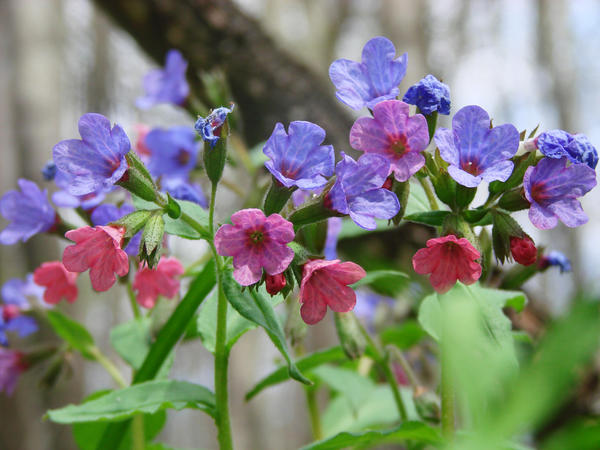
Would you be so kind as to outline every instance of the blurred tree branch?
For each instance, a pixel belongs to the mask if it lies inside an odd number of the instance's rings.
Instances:
[[[278,47],[261,28],[258,22],[242,13],[230,0],[126,0],[94,0],[95,4],[108,13],[126,31],[131,35],[148,54],[161,64],[168,49],[175,48],[181,50],[190,65],[188,73],[194,94],[201,99],[205,98],[199,77],[194,74],[222,68],[233,95],[241,110],[244,135],[250,145],[263,141],[270,135],[276,122],[286,123],[293,120],[308,120],[318,124],[327,130],[327,141],[339,147],[347,147],[351,118],[335,100],[333,87],[326,84],[323,77],[317,76]]]

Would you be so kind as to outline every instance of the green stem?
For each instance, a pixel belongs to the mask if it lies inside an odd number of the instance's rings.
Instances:
[[[127,290],[128,296],[133,313],[135,318],[138,319],[142,316],[138,303],[137,303],[135,294],[133,288],[132,283],[130,279],[128,279],[126,283]]]
[[[323,439],[323,434],[319,409],[316,396],[317,392],[314,387],[306,387],[305,389],[307,402],[311,424],[313,435],[313,439],[316,441]]]
[[[132,424],[132,432],[133,450],[145,450],[145,440],[146,442],[144,427],[144,417],[142,414],[138,414],[133,417]]]
[[[101,365],[114,380],[118,384],[120,388],[124,388],[128,386],[127,382],[125,380],[117,368],[96,346],[89,349],[89,353],[94,356],[95,360]]]
[[[441,354],[441,420],[442,434],[447,438],[451,438],[454,433],[455,421],[454,390],[452,381],[451,370],[447,354],[447,350],[442,345]]]
[[[415,392],[421,385],[416,375],[409,364],[401,350],[396,347],[390,346],[389,347],[396,358],[406,374],[409,381]]]
[[[427,180],[423,178],[417,177],[418,180],[420,184],[424,190],[432,210],[438,210],[439,208],[435,195],[431,186]]]
[[[223,262],[215,247],[213,239],[214,235],[214,213],[217,184],[213,183],[212,185],[209,209],[209,232],[212,239],[208,242],[213,253],[216,264],[216,279],[218,288],[217,321],[215,351],[215,377],[214,382],[215,386],[216,406],[216,423],[218,430],[218,439],[220,450],[226,450],[233,449],[228,402],[228,361],[229,353],[226,347],[227,329],[227,313],[228,303],[225,297],[223,287]]]

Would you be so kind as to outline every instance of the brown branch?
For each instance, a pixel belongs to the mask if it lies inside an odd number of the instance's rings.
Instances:
[[[348,147],[348,133],[352,122],[350,116],[335,100],[334,87],[325,81],[325,74],[320,78],[279,48],[262,30],[258,22],[245,15],[229,0],[94,0],[96,4],[113,17],[120,26],[130,34],[148,54],[161,64],[168,49],[177,47],[189,62],[188,77],[197,96],[202,98],[201,85],[197,74],[203,71],[222,69],[242,116],[243,133],[250,145],[263,141],[270,135],[276,122],[288,123],[293,120],[306,120],[319,124],[327,131],[327,141],[342,149]]]

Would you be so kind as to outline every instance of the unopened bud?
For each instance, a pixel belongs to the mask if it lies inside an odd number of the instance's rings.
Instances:
[[[364,336],[361,331],[360,326],[356,317],[352,312],[342,313],[335,312],[334,316],[337,333],[342,347],[348,358],[353,359],[357,359],[363,354],[366,347],[366,341]]]
[[[267,275],[265,279],[265,286],[268,293],[273,296],[279,293],[282,289],[286,287],[287,283],[284,273],[273,275]]]
[[[535,263],[537,259],[537,249],[532,239],[529,236],[525,235],[521,238],[512,236],[510,239],[510,247],[511,253],[513,257],[516,262],[525,266],[531,265]]]

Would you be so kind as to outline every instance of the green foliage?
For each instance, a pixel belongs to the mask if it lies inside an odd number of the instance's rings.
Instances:
[[[56,333],[58,335],[69,344],[69,346],[75,350],[80,352],[85,358],[93,360],[96,359],[94,355],[95,344],[93,338],[86,328],[77,322],[67,317],[57,310],[51,310],[47,312],[47,317],[50,324]]]
[[[350,286],[353,288],[369,285],[374,290],[384,295],[393,297],[407,285],[409,278],[406,273],[395,270],[369,270],[364,278]]]
[[[226,271],[223,275],[223,288],[228,301],[239,314],[248,320],[264,328],[273,343],[278,349],[287,362],[289,371],[291,377],[305,384],[311,384],[310,380],[305,377],[298,369],[292,360],[290,356],[282,327],[273,309],[273,305],[263,296],[257,292],[253,290],[242,291],[238,283],[234,280],[230,271]]]
[[[421,341],[421,339],[427,335],[426,331],[414,320],[410,319],[406,319],[402,324],[384,329],[380,335],[383,344],[385,345],[392,344],[403,350],[409,349]]]
[[[419,223],[432,226],[440,226],[443,224],[444,220],[450,213],[450,211],[443,211],[440,210],[436,211],[426,211],[412,214],[404,216],[404,220],[411,222]]]
[[[179,410],[186,408],[199,409],[214,417],[215,402],[214,394],[202,386],[187,382],[172,380],[157,380],[139,384],[108,393],[98,398],[79,405],[69,405],[60,409],[49,410],[47,416],[54,422],[68,424],[95,421],[119,421],[130,418],[139,413],[153,414],[161,410],[169,408]]]
[[[347,357],[341,347],[333,347],[329,349],[316,352],[298,359],[296,362],[297,367],[304,372],[307,372],[314,368],[326,363],[333,363],[346,361]],[[258,382],[246,395],[246,400],[249,400],[266,388],[280,383],[290,379],[289,372],[286,366],[279,368]]]

